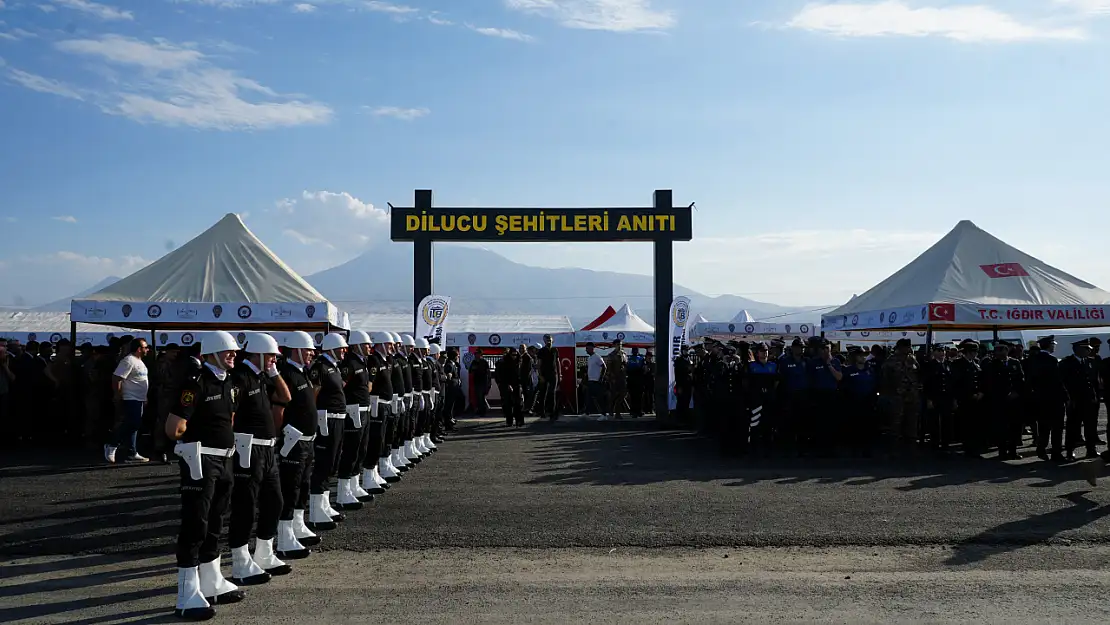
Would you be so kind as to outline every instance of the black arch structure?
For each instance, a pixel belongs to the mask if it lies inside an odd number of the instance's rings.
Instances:
[[[432,190],[415,190],[413,207],[391,208],[391,239],[396,242],[414,242],[414,313],[418,314],[419,303],[433,292],[433,245],[434,241],[508,242],[652,242],[654,246],[654,303],[656,370],[654,391],[656,415],[666,415],[668,408],[669,313],[673,298],[673,242],[692,240],[692,211],[690,207],[674,207],[672,190],[655,190],[651,208],[435,208]]]

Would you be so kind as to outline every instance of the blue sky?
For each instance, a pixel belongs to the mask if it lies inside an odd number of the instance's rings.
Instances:
[[[305,274],[345,261],[386,236],[385,202],[409,206],[414,188],[433,188],[440,206],[647,206],[655,188],[672,188],[678,203],[697,202],[694,243],[680,246],[675,280],[708,293],[733,293],[785,304],[838,303],[887,276],[965,218],[1036,256],[1101,286],[1110,288],[1110,267],[1104,261],[1110,179],[1105,170],[1110,102],[1110,0],[904,0],[844,2],[689,0],[412,0],[403,4],[360,0],[0,0],[0,219],[7,237],[0,255],[0,304],[45,302],[143,266],[231,212],[244,213],[248,226],[293,267]],[[651,272],[649,245],[502,245],[491,249],[530,264]]]

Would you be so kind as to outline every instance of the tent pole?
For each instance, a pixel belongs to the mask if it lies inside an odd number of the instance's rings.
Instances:
[[[993,329],[993,344],[997,344],[999,340],[999,330],[998,326],[994,326]]]
[[[158,352],[157,344],[156,339],[156,331],[153,327],[150,331],[150,336],[149,345],[151,349],[152,354],[156,356]]]
[[[76,350],[77,336],[77,323],[71,320],[70,327],[70,341],[74,349]]]
[[[931,325],[927,326],[926,339],[926,349],[925,353],[926,357],[931,357],[933,342],[933,330]]]

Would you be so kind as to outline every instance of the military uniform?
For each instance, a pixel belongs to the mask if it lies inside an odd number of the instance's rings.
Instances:
[[[810,384],[804,352],[794,348],[805,348],[801,339],[794,339],[791,345],[791,350],[783,355],[777,362],[777,369],[780,376],[779,391],[780,397],[776,438],[785,445],[797,445],[809,408],[809,396]]]
[[[938,360],[934,358],[925,363],[923,367],[923,388],[927,412],[927,430],[931,445],[938,450],[945,450],[956,440],[954,419],[955,411],[955,375],[952,369],[952,363],[944,359]],[[933,354],[940,352],[943,356],[945,349],[943,345],[933,345]]]
[[[304,548],[318,544],[319,540],[307,527],[305,516],[309,501],[310,485],[315,457],[314,441],[316,437],[317,415],[315,390],[302,364],[286,359],[278,364],[279,373],[290,390],[291,400],[283,406],[283,425],[278,469],[281,483],[283,506],[279,524],[278,555],[284,559],[307,558],[308,550]]]
[[[1055,337],[1049,336],[1038,341],[1042,349],[1030,357],[1027,373],[1027,382],[1030,389],[1033,405],[1038,417],[1037,438],[1037,453],[1040,458],[1048,460],[1047,449],[1051,438],[1053,460],[1060,461],[1064,460],[1063,449],[1063,434],[1065,422],[1065,409],[1068,399],[1068,394],[1061,374],[1059,361],[1047,348],[1055,342]]]
[[[880,401],[883,406],[886,421],[884,431],[889,439],[907,444],[915,443],[918,438],[918,418],[920,411],[919,376],[918,364],[912,353],[899,354],[895,353],[883,362],[880,374]],[[900,339],[896,345],[896,350],[912,348],[912,343],[907,339]]]
[[[694,368],[684,349],[675,359],[673,364],[675,380],[676,408],[676,418],[683,423],[690,423],[690,404],[693,394]]]
[[[370,385],[370,373],[364,358],[353,349],[349,349],[339,364],[345,402],[344,432],[338,468],[338,477],[340,481],[351,480],[361,475],[362,468],[369,440],[371,404]],[[358,510],[362,504],[373,500],[373,495],[367,491],[364,495],[354,491],[355,482],[347,482],[351,487],[355,501],[350,501],[346,495],[342,501],[336,500],[341,509]],[[366,485],[372,487],[376,484],[370,483]]]
[[[317,390],[316,403],[316,438],[314,442],[315,459],[310,482],[310,505],[308,528],[316,530],[334,529],[336,523],[345,520],[345,516],[330,507],[330,479],[337,471],[345,432],[346,412],[346,400],[342,375],[338,363],[327,352],[316,355],[308,371],[308,379]]]
[[[390,374],[396,407],[393,415],[387,424],[387,444],[390,449],[390,457],[392,465],[400,472],[406,472],[410,467],[410,463],[405,459],[401,449],[404,441],[403,435],[404,417],[406,408],[405,403],[411,388],[411,379],[406,386],[404,361],[404,357],[395,353],[389,356]]]
[[[385,352],[376,350],[367,356],[365,363],[371,379],[371,402],[377,406],[371,413],[368,422],[363,426],[367,428],[368,440],[367,452],[363,462],[363,482],[368,491],[375,492],[369,487],[376,482],[378,491],[382,492],[399,479],[393,466],[387,467],[391,449],[387,436],[388,432],[388,423],[393,421],[392,401],[394,394],[391,375],[392,370]],[[380,482],[373,479],[375,475],[382,478]]]
[[[1085,446],[1088,458],[1097,455],[1097,426],[1099,406],[1098,392],[1099,376],[1095,363],[1089,356],[1090,343],[1084,340],[1072,343],[1076,352],[1059,361],[1059,372],[1068,395],[1065,445],[1068,456],[1079,446]]]
[[[1017,459],[1022,436],[1022,413],[1018,403],[1025,386],[1024,372],[1019,361],[1008,356],[1009,343],[1000,340],[998,346],[1006,348],[1006,353],[1002,354],[997,353],[982,366],[983,389],[985,406],[988,414],[987,423],[991,433],[997,440],[1001,459]]]

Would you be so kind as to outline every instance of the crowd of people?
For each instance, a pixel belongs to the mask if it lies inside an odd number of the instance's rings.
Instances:
[[[1075,341],[1068,356],[1057,358],[1055,336],[1044,337],[1028,349],[1002,340],[983,345],[971,339],[955,344],[935,344],[915,351],[909,339],[898,340],[892,351],[878,345],[868,350],[851,346],[843,355],[822,337],[765,343],[709,340],[683,352],[675,361],[677,416],[719,439],[725,454],[792,452],[805,456],[843,453],[899,455],[924,446],[945,452],[957,449],[975,457],[996,449],[1001,459],[1019,459],[1024,435],[1030,435],[1038,457],[1047,461],[1073,461],[1078,448],[1094,458],[1105,441],[1098,438],[1097,423],[1105,382],[1110,379],[1110,368],[1098,355],[1098,338]]]

